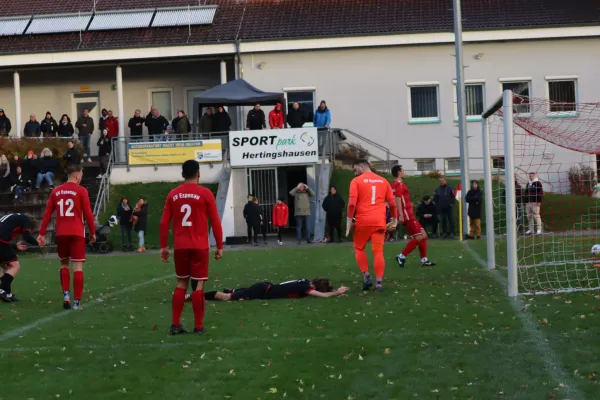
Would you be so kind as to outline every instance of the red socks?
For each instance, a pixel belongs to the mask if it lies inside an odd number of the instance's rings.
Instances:
[[[181,315],[183,311],[185,300],[186,289],[176,288],[173,295],[172,300],[172,325],[181,325]]]
[[[70,272],[69,268],[63,267],[60,270],[60,278],[62,290],[63,292],[68,291],[70,291]]]
[[[203,329],[203,321],[205,310],[205,299],[203,290],[197,290],[191,293],[194,316],[195,326],[196,329]]]
[[[402,252],[402,254],[406,257],[413,251],[414,251],[418,244],[417,240],[413,238],[407,244]]]
[[[420,255],[422,259],[427,257],[427,239],[423,239],[425,240],[421,240],[418,244],[419,250]]]
[[[82,297],[83,290],[84,284],[84,280],[83,271],[75,271],[74,274],[73,284],[74,288],[74,300],[80,301]]]

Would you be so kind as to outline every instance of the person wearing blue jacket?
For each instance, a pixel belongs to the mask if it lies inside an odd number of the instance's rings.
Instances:
[[[330,129],[331,119],[331,113],[327,106],[326,101],[322,100],[319,106],[314,114],[314,126],[317,128],[326,129]]]
[[[454,192],[453,188],[447,184],[446,180],[443,176],[440,180],[440,187],[437,188],[434,193],[434,202],[438,208],[438,213],[440,216],[442,228],[442,232],[445,238],[454,236],[453,206],[455,201]],[[449,231],[447,230],[447,226],[449,226]]]

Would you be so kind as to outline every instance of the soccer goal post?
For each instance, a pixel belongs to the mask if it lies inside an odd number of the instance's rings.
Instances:
[[[527,97],[530,87],[526,84],[507,91],[482,115],[482,133],[484,164],[487,259],[488,269],[507,267],[509,296],[600,289],[600,260],[591,250],[594,245],[600,243],[600,189],[598,185],[598,174],[600,170],[600,103],[580,103],[552,101]],[[573,98],[568,92],[575,89],[565,84],[556,86],[557,97]]]

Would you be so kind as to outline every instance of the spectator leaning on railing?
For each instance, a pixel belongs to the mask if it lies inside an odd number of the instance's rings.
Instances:
[[[331,113],[327,106],[325,100],[322,100],[314,115],[314,120],[313,122],[315,127],[322,129],[329,129],[331,122]]]
[[[246,126],[246,130],[261,130],[266,128],[266,120],[264,112],[261,108],[261,105],[258,103],[256,103],[253,109],[248,112],[247,117]]]
[[[109,109],[106,120],[104,122],[104,127],[107,131],[107,136],[112,139],[118,137],[119,131],[118,119],[113,116],[113,111]]]
[[[283,129],[284,127],[284,114],[282,109],[282,105],[281,103],[277,103],[275,107],[269,114],[269,124],[271,129]]]
[[[213,112],[212,107],[208,107],[205,112],[202,116],[199,123],[199,129],[201,133],[209,133],[213,132]]]
[[[36,138],[41,136],[41,128],[40,123],[37,121],[35,113],[30,115],[30,120],[25,124],[24,131],[24,137],[29,138]]]
[[[40,123],[41,130],[43,137],[48,138],[53,138],[57,136],[58,125],[56,121],[52,116],[52,114],[48,111],[46,114],[45,119]]]
[[[216,112],[213,117],[213,132],[217,132],[222,133],[230,131],[231,119],[228,113],[224,109],[222,105],[216,107]]]
[[[76,126],[78,132],[79,139],[81,143],[84,148],[84,158],[87,157],[87,161],[91,162],[91,158],[90,138],[94,131],[94,123],[93,119],[89,115],[89,111],[87,108],[83,110],[83,114],[77,119]]]
[[[63,114],[60,121],[58,125],[58,136],[62,138],[68,138],[73,137],[74,133],[74,128],[68,115],[67,114]]]
[[[128,125],[130,131],[130,135],[131,139],[136,140],[142,139],[143,135],[143,127],[145,120],[141,115],[141,111],[139,109],[135,111],[134,116],[129,120]]]
[[[169,122],[164,116],[160,115],[159,110],[153,109],[151,116],[147,117],[146,121],[146,125],[148,129],[148,132],[152,140],[157,141],[163,140],[166,132],[169,125]]]
[[[11,122],[9,118],[5,115],[4,111],[1,107],[0,110],[0,136],[8,136],[12,128]]]
[[[294,102],[292,108],[292,109],[288,111],[287,120],[288,125],[289,124],[290,128],[299,128],[303,127],[304,123],[307,122],[307,117],[304,112],[300,108],[299,102]]]

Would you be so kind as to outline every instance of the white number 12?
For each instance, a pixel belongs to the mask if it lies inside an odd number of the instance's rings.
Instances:
[[[374,184],[372,187],[372,191],[371,204],[375,204],[376,202],[376,187]]]
[[[189,204],[185,204],[181,206],[181,212],[185,214],[182,220],[182,226],[183,226],[187,227],[192,226],[192,222],[188,220],[191,215],[192,210],[190,205]]]
[[[59,208],[59,212],[60,216],[63,216],[70,217],[74,216],[73,210],[74,206],[74,202],[73,199],[62,199],[58,202]],[[64,208],[65,204],[67,208],[65,212]]]

